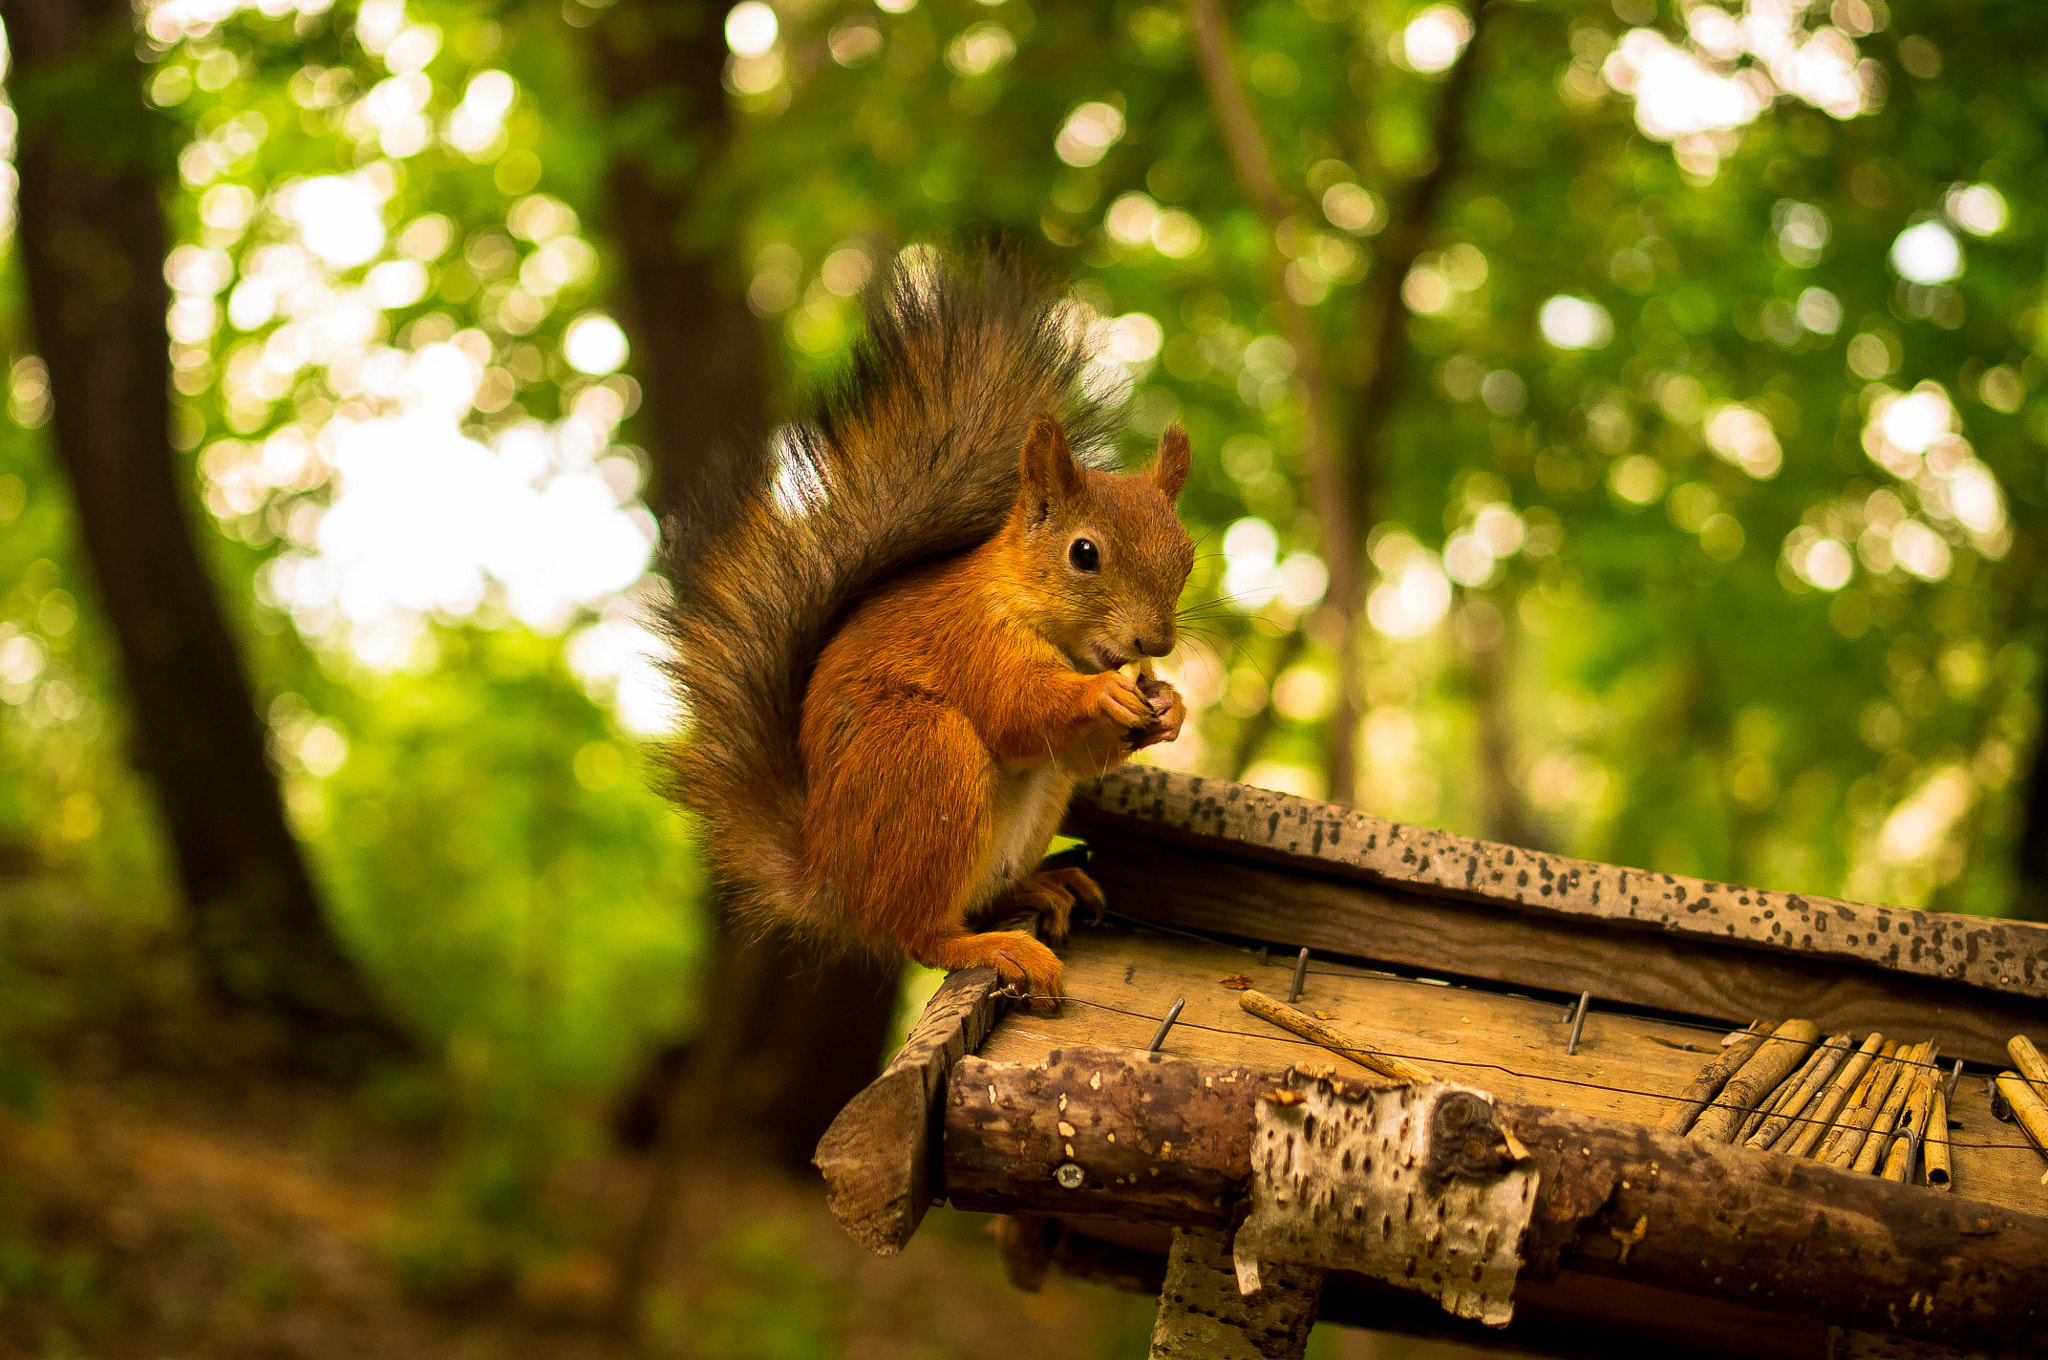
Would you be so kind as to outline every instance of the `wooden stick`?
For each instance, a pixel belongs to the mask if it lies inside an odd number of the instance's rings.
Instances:
[[[1316,1043],[1381,1075],[1399,1082],[1426,1083],[1436,1079],[1429,1071],[1397,1057],[1377,1052],[1341,1035],[1302,1011],[1271,998],[1256,990],[1248,989],[1239,994],[1242,1009]]]
[[[1732,1075],[1752,1057],[1768,1035],[1760,1028],[1745,1035],[1702,1068],[1693,1081],[1680,1095],[1678,1104],[1664,1117],[1659,1126],[1662,1130],[1677,1134],[1686,1133],[1702,1110],[1715,1099]]]
[[[1820,1092],[1848,1055],[1852,1036],[1844,1032],[1830,1037],[1815,1053],[1797,1076],[1790,1092],[1761,1124],[1744,1139],[1745,1146],[1767,1150],[1788,1129]]]
[[[1904,1047],[1896,1042],[1887,1042],[1878,1060],[1874,1062],[1832,1131],[1814,1158],[1825,1165],[1847,1165],[1853,1160],[1898,1072],[1898,1058]]]
[[[1818,1026],[1808,1019],[1786,1020],[1728,1082],[1712,1107],[1704,1112],[1687,1136],[1696,1140],[1730,1142],[1747,1112],[1802,1062],[1819,1036]]]
[[[1925,1181],[1929,1187],[1951,1192],[1953,1188],[1948,1127],[1948,1108],[1945,1090],[1938,1084],[1933,1090],[1927,1135],[1924,1147]]]
[[[1785,1077],[1760,1104],[1745,1116],[1733,1140],[1738,1143],[1745,1142],[1766,1120],[1775,1114],[1820,1056],[1817,1050],[1809,1055],[1797,1070]]]
[[[1792,1125],[1780,1135],[1779,1143],[1790,1156],[1807,1156],[1830,1130],[1836,1117],[1864,1078],[1885,1043],[1884,1035],[1873,1032],[1836,1074],[1803,1122]]]
[[[2008,1040],[2007,1048],[2017,1071],[2033,1084],[2035,1092],[2048,1100],[2048,1061],[2026,1035],[2014,1035]]]
[[[1859,1118],[1860,1129],[1852,1129],[1851,1135],[1829,1160],[1828,1164],[1866,1173],[1873,1170],[1910,1088],[1921,1044],[1906,1046],[1895,1054],[1889,1081],[1880,1080],[1879,1089],[1874,1088],[1866,1118]]]
[[[1901,1057],[1899,1073],[1867,1137],[1862,1144],[1852,1165],[1853,1170],[1860,1173],[1874,1173],[1879,1169],[1913,1086],[1924,1070],[1923,1065],[1931,1055],[1932,1041],[1926,1041],[1910,1050],[1910,1055]]]
[[[2048,1157],[2048,1101],[2017,1072],[2001,1072],[1996,1079],[1997,1090],[2008,1103],[2014,1120],[2044,1157]]]
[[[1883,1157],[1881,1175],[1888,1180],[1906,1182],[1910,1180],[1914,1156],[1926,1131],[1932,1108],[1932,1098],[1939,1093],[1942,1076],[1931,1048],[1925,1057],[1926,1065],[1919,1069],[1913,1081],[1905,1103],[1906,1112]]]

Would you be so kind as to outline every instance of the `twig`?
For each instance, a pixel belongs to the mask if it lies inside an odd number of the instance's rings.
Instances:
[[[1680,1095],[1678,1104],[1669,1111],[1658,1126],[1665,1131],[1680,1134],[1686,1133],[1700,1114],[1718,1095],[1733,1074],[1742,1067],[1763,1043],[1766,1033],[1760,1029],[1744,1036],[1704,1067]]]
[[[1240,995],[1240,1005],[1245,1011],[1258,1016],[1332,1051],[1380,1075],[1400,1082],[1425,1083],[1435,1079],[1430,1072],[1401,1058],[1375,1051],[1341,1035],[1300,1010],[1271,998],[1256,990],[1245,990]]]

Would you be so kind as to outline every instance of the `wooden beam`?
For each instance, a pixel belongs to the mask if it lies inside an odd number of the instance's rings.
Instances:
[[[902,1251],[935,1197],[931,1169],[934,1119],[949,1071],[959,1059],[980,1046],[1008,1003],[994,968],[973,968],[950,974],[930,1001],[899,1052],[878,1078],[847,1103],[819,1143],[814,1160],[827,1182],[829,1208],[852,1238],[879,1254],[890,1257]]]
[[[1520,849],[1394,822],[1290,795],[1143,766],[1128,766],[1080,786],[1068,818],[1068,833],[1100,839],[1107,833],[1162,838],[1233,854],[1312,866],[1418,892],[1458,897],[1518,911],[1820,959],[1838,960],[2018,997],[2048,999],[2048,926],[1854,903],[1647,872]]]
[[[1795,1319],[1734,1304],[1682,1295],[1622,1280],[1567,1271],[1548,1282],[1525,1279],[1517,1286],[1515,1319],[1505,1328],[1492,1328],[1453,1316],[1424,1295],[1394,1288],[1347,1271],[1326,1271],[1317,1323],[1454,1342],[1492,1354],[1558,1357],[1562,1360],[1639,1360],[1649,1353],[1666,1360],[1828,1360],[1826,1325],[1812,1319]],[[1090,1236],[1104,1229],[1099,1220],[1065,1224],[1053,1261],[1062,1274],[1130,1292],[1157,1295],[1163,1287],[1171,1229],[1153,1228],[1158,1240],[1140,1245]]]
[[[1242,1296],[1232,1264],[1231,1233],[1217,1229],[1175,1229],[1149,1352],[1150,1360],[1301,1360],[1316,1314],[1323,1272],[1312,1269],[1275,1269],[1260,1290]]]
[[[1604,921],[1535,913],[1496,903],[1425,894],[1323,873],[1305,860],[1285,865],[1230,856],[1228,846],[1182,847],[1096,824],[1090,871],[1117,914],[1141,922],[1366,959],[1427,973],[1567,993],[1590,990],[1598,1000],[1726,1021],[1737,1029],[1756,1017],[1812,1019],[1828,1032],[1907,1031],[1935,1039],[1942,1051],[1977,1062],[2003,1064],[2008,1036],[2039,1022],[2041,1003],[2020,996],[1820,957],[1731,946],[1727,940],[1621,928]]]
[[[2048,1332],[2048,1220],[1771,1153],[1683,1139],[1640,1125],[1523,1102],[1497,1101],[1500,1122],[1533,1157],[1538,1177],[1534,1218],[1521,1246],[1526,1275],[1541,1277],[1563,1266],[1862,1330],[1902,1334],[1955,1346],[2013,1342]],[[945,1109],[944,1190],[960,1207],[1216,1226],[1250,1182],[1253,1103],[1280,1085],[1278,1076],[1126,1050],[1067,1049],[1034,1066],[962,1058]],[[1062,1164],[1083,1174],[1056,1179]]]

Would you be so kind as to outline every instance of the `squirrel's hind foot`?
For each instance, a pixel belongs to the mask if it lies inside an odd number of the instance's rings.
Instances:
[[[910,953],[922,965],[953,971],[973,967],[992,967],[1007,990],[1026,998],[1035,1013],[1056,1014],[1063,993],[1062,965],[1049,947],[1022,931],[999,931],[956,935]]]
[[[1106,899],[1098,885],[1081,869],[1072,867],[1036,872],[1024,878],[1002,901],[1002,909],[1030,910],[1038,914],[1041,937],[1056,946],[1064,943],[1069,935],[1072,911],[1077,901],[1091,910],[1093,924],[1101,925],[1106,907]]]

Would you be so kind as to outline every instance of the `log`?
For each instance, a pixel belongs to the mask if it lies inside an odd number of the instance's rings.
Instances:
[[[1537,1170],[1533,1220],[1522,1244],[1525,1279],[1565,1267],[1854,1328],[1898,1333],[1957,1345],[2007,1343],[2048,1331],[2048,1217],[2001,1209],[1787,1157],[1684,1138],[1629,1122],[1524,1102],[1495,1101],[1502,1127],[1522,1143]],[[1071,1048],[1042,1065],[999,1063],[971,1056],[960,1060],[946,1105],[944,1189],[964,1209],[1161,1222],[1184,1227],[1226,1227],[1249,1186],[1254,1103],[1280,1085],[1277,1077],[1211,1063],[1127,1050]],[[1072,1190],[1055,1183],[1054,1170],[1069,1159],[1083,1172]]]
[[[1378,1075],[1399,1082],[1420,1083],[1434,1080],[1431,1073],[1403,1059],[1364,1047],[1291,1005],[1277,1001],[1254,989],[1240,992],[1240,1005],[1245,1011],[1284,1028],[1364,1067]]]
[[[1848,1055],[1852,1036],[1845,1032],[1830,1037],[1814,1054],[1796,1077],[1790,1093],[1770,1116],[1744,1140],[1745,1145],[1757,1149],[1768,1149],[1793,1125],[1823,1088]]]
[[[1878,1060],[1872,1065],[1834,1128],[1815,1156],[1815,1160],[1827,1165],[1849,1166],[1876,1119],[1879,1110],[1897,1076],[1901,1045],[1888,1042]]]
[[[944,1193],[959,1208],[1200,1227],[1232,1227],[1232,1207],[1249,1174],[1253,1099],[1280,1083],[1281,1074],[1130,1050],[1078,1047],[1053,1051],[1038,1065],[995,1063],[972,1055],[961,1060],[947,1094],[943,1138]]]
[[[1250,1297],[1240,1294],[1232,1262],[1231,1233],[1214,1229],[1179,1229],[1174,1232],[1149,1353],[1150,1360],[1302,1360],[1322,1289],[1322,1271],[1306,1268],[1269,1270],[1262,1287]]]
[[[1780,1136],[1780,1145],[1790,1156],[1806,1156],[1830,1130],[1836,1117],[1864,1078],[1885,1042],[1882,1033],[1872,1033],[1834,1076],[1809,1114],[1798,1124]]]
[[[820,1140],[814,1160],[827,1182],[829,1208],[851,1237],[881,1255],[892,1256],[902,1251],[935,1197],[929,1175],[934,1117],[951,1066],[981,1044],[1007,1004],[994,968],[974,968],[951,973],[930,1001],[899,1052],[879,1077],[850,1101]]]
[[[1729,1081],[1721,1093],[1686,1136],[1698,1140],[1730,1142],[1746,1114],[1789,1074],[1800,1065],[1819,1036],[1819,1027],[1809,1020],[1796,1019],[1783,1022]]]
[[[1858,1173],[1870,1173],[1876,1170],[1885,1154],[1915,1081],[1926,1072],[1933,1054],[1933,1042],[1927,1041],[1915,1046],[1907,1057],[1901,1059],[1899,1072],[1866,1138],[1858,1150],[1851,1167]]]
[[[1953,1176],[1950,1152],[1947,1099],[1944,1088],[1938,1083],[1933,1091],[1928,1132],[1924,1151],[1925,1181],[1928,1186],[1945,1191],[1953,1191]]]
[[[1677,1134],[1686,1133],[1702,1110],[1716,1098],[1728,1081],[1761,1047],[1767,1035],[1761,1030],[1747,1034],[1702,1068],[1691,1084],[1680,1094],[1679,1101],[1660,1123],[1659,1129]]]

